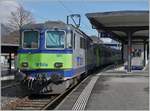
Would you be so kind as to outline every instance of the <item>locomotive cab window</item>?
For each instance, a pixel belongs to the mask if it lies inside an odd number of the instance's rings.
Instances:
[[[64,48],[65,34],[65,32],[63,31],[47,31],[46,34],[46,48]]]
[[[22,47],[28,49],[34,49],[38,48],[39,40],[39,32],[37,31],[24,31],[23,34],[23,42]]]

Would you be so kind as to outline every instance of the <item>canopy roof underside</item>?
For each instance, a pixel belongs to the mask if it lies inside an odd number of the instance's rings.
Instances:
[[[115,11],[111,12],[107,12],[89,13],[85,14],[91,23],[93,28],[97,29],[99,32],[102,31],[108,32],[115,36],[111,37],[115,39],[116,39],[120,41],[126,41],[127,39],[127,35],[126,33],[130,31],[133,32],[132,39],[141,39],[142,41],[146,39],[147,40],[148,40],[149,34],[149,11]]]

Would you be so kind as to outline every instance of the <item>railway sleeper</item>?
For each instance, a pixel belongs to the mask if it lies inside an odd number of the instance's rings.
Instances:
[[[39,110],[43,108],[40,107],[16,107],[16,110]]]
[[[28,104],[39,105],[45,105],[48,101],[47,102],[43,101],[44,102],[41,101],[39,102],[35,102],[29,103],[25,102],[24,104]]]
[[[45,106],[46,102],[45,104],[39,104],[27,103],[28,104],[23,103],[23,104],[16,107],[41,107]]]

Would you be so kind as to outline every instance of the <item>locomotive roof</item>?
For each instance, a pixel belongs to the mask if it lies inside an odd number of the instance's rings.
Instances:
[[[59,21],[46,21],[45,23],[41,23],[31,24],[24,25],[22,29],[45,29],[58,28],[64,29],[67,28],[67,24],[63,23],[65,22]]]
[[[52,29],[56,28],[61,29],[68,29],[68,27],[72,30],[76,30],[77,32],[82,34],[86,36],[84,37],[91,39],[89,40],[93,40],[81,30],[70,24],[67,24],[61,21],[46,21],[45,23],[41,23],[31,24],[24,25],[22,29],[23,30],[38,29]]]

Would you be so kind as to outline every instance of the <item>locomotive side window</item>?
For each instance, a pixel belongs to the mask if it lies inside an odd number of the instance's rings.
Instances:
[[[73,48],[73,32],[71,32],[71,48]]]
[[[85,49],[85,39],[84,39],[80,37],[80,48]]]
[[[80,48],[82,48],[82,38],[80,38]]]
[[[64,44],[65,38],[64,39],[65,33],[64,31],[47,31],[46,36],[46,48],[64,48]]]
[[[74,32],[73,41],[73,46],[75,50],[75,42],[76,34]]]
[[[71,31],[72,32],[68,32],[67,34],[67,38],[66,41],[67,39],[66,45],[67,43],[67,48],[72,48],[73,44],[73,32]]]
[[[23,36],[23,45],[22,43],[23,48],[31,49],[35,49],[38,48],[39,40],[39,35],[38,31],[24,31]]]

